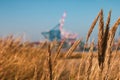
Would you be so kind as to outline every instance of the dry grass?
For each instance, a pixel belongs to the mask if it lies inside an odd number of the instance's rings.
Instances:
[[[6,37],[8,38],[0,39],[0,80],[51,80],[52,77],[52,80],[85,80],[83,79],[92,80],[96,80],[98,79],[98,75],[97,77],[99,70],[98,62],[97,60],[98,56],[97,52],[92,52],[93,47],[93,43],[90,45],[92,46],[89,52],[90,54],[87,52],[83,54],[82,53],[72,52],[75,54],[72,54],[68,57],[70,58],[64,58],[64,57],[66,53],[59,54],[55,60],[54,62],[54,58],[56,57],[56,54],[52,53],[51,55],[50,46],[47,48],[33,47],[29,45],[29,42],[25,42],[24,44],[20,44],[22,43],[20,39],[15,39],[12,37]],[[120,52],[118,51],[114,51],[112,55],[113,56],[111,59],[112,63],[108,72],[108,76],[110,80],[113,80],[118,78],[120,79],[119,71],[120,67],[119,61],[120,57]],[[44,44],[45,44],[45,43],[41,44],[40,45],[40,46]],[[46,47],[48,44],[46,43]],[[71,59],[70,57],[71,55]]]
[[[99,78],[101,79],[105,79],[105,80],[109,79],[108,74],[111,64],[112,56],[111,57],[112,53],[112,46],[114,42],[114,39],[115,33],[120,23],[120,18],[117,20],[110,30],[109,29],[110,19],[111,15],[111,11],[109,12],[108,17],[106,24],[106,28],[104,29],[103,13],[103,10],[101,10],[99,15],[98,15],[100,19],[99,22],[99,26],[98,31],[99,29],[98,36],[98,61],[100,70],[99,73]],[[88,35],[89,37],[91,33],[88,33]],[[87,38],[87,42],[88,40],[90,38]],[[92,26],[94,24],[93,22]],[[104,72],[103,70],[104,68]],[[91,31],[91,28],[90,29]]]

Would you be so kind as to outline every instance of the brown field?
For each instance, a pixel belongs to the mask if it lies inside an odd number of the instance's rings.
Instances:
[[[52,80],[90,80],[100,80],[101,78],[99,71],[100,71],[97,58],[98,58],[97,53],[98,52],[88,52],[84,53],[74,52],[70,55],[66,57],[65,57],[67,52],[65,53],[59,53],[61,54],[56,53],[52,53],[50,56],[49,46],[48,48],[43,48],[43,46],[47,46],[42,44],[38,45],[38,47],[34,47],[29,45],[29,42],[25,42],[24,44],[21,44],[21,40],[19,38],[15,39],[14,40],[13,37],[9,37],[2,39],[0,39],[0,80],[50,80],[50,77],[52,77]],[[102,75],[103,73],[102,77],[106,76],[107,75],[108,80],[119,80],[120,78],[120,62],[119,64],[120,56],[120,52],[118,51],[114,51],[112,54],[111,62],[110,63],[110,67],[107,73],[108,74],[104,74],[105,70],[103,70]],[[56,58],[56,54],[59,54],[58,55]],[[105,65],[104,67],[106,67]]]

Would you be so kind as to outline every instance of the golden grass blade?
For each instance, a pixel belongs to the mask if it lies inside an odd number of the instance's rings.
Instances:
[[[100,18],[99,28],[100,26],[99,30],[98,39],[98,54],[99,58],[98,56],[99,65],[102,72],[103,68],[103,65],[105,57],[105,53],[107,45],[107,41],[109,29],[110,18],[111,16],[111,10],[108,15],[108,16],[106,24],[105,31],[103,30],[104,28],[103,17],[103,13],[101,13]],[[104,32],[103,33],[103,31],[104,31]]]
[[[52,73],[52,64],[51,55],[50,44],[48,46],[48,62],[49,68],[48,66],[49,70],[49,80],[52,80],[52,76],[53,78]]]
[[[112,43],[114,39],[115,33],[120,23],[120,18],[119,18],[110,30],[109,33],[109,39],[108,40],[106,53],[108,54],[112,53],[111,52]]]
[[[99,26],[98,39],[98,55],[102,55],[102,51],[103,47],[102,49],[103,41],[103,36],[104,28],[103,15],[103,10],[100,11],[100,15],[99,18],[100,16]]]
[[[106,52],[108,38],[109,28],[111,16],[111,12],[110,10],[108,16],[105,29],[103,37],[103,42],[102,46],[103,48],[101,57],[101,61],[100,62],[102,62],[102,66],[101,63],[98,64],[101,65],[101,69],[103,70],[103,65],[105,57],[105,50]]]
[[[94,38],[91,43],[89,53],[88,61],[89,65],[88,63],[88,68],[86,74],[86,79],[89,80],[90,78],[91,71],[93,63],[92,60],[93,62],[93,55],[94,43]]]
[[[111,29],[110,29],[109,33],[109,37],[107,45],[106,54],[105,59],[105,63],[104,63],[106,67],[105,68],[105,72],[106,70],[105,75],[106,75],[105,78],[107,78],[108,71],[110,67],[110,65],[112,54],[111,55],[112,51],[112,44],[114,39],[115,33],[120,23],[120,17],[115,23]]]
[[[60,53],[60,51],[63,45],[64,45],[65,39],[61,42],[61,43],[57,50],[57,53],[56,53],[53,63],[59,55]]]
[[[67,53],[66,52],[65,58],[71,55],[76,48],[79,44],[81,40],[77,40],[79,41],[75,41],[73,45],[72,44],[72,48],[71,46],[70,48]]]
[[[97,16],[93,22],[87,34],[86,40],[86,44],[87,43],[92,32],[98,20],[100,13],[100,11]]]

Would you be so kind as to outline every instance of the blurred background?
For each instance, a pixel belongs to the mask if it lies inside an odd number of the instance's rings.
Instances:
[[[90,26],[100,10],[101,9],[103,9],[104,13],[104,20],[106,21],[109,10],[112,10],[111,22],[110,26],[112,26],[115,21],[120,17],[120,12],[119,5],[120,1],[118,0],[65,0],[67,1],[63,0],[0,0],[0,37],[3,37],[12,34],[16,35],[14,36],[24,35],[27,40],[36,41],[40,40],[44,40],[44,37],[40,34],[44,31],[48,31],[58,24],[60,19],[64,12],[66,12],[66,16],[63,28],[68,31],[71,32],[75,33],[78,35],[78,39],[79,38],[83,37],[81,38],[85,39]],[[97,24],[92,34],[91,39],[93,38],[97,39],[98,26]],[[120,29],[118,29],[116,36],[118,36]]]

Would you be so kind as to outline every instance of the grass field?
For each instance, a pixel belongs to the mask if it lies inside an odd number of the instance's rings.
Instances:
[[[25,42],[24,44],[21,44],[21,40],[19,38],[15,39],[14,39],[11,37],[6,37],[8,38],[0,39],[0,80],[49,80],[51,76],[52,78],[52,80],[86,80],[100,80],[104,77],[107,76],[108,80],[119,80],[120,78],[120,62],[119,64],[120,57],[120,53],[119,51],[115,51],[113,52],[110,64],[110,67],[107,73],[108,74],[104,74],[106,65],[105,67],[104,65],[104,69],[102,73],[102,78],[100,75],[100,69],[98,63],[98,56],[97,52],[86,52],[84,53],[74,52],[70,55],[66,57],[65,56],[67,52],[65,53],[60,53],[56,58],[56,54],[59,54],[57,53],[51,53],[51,55],[48,54],[50,54],[49,47],[47,48],[43,48],[43,46],[49,46],[41,44],[37,46],[39,47],[34,47],[29,45],[29,42]]]

